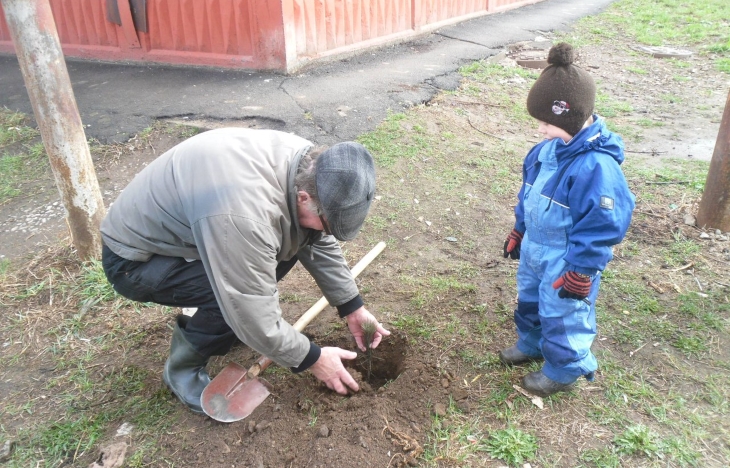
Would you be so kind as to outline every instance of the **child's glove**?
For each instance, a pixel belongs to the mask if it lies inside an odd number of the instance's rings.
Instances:
[[[568,271],[554,282],[552,286],[555,289],[561,288],[557,295],[561,298],[568,298],[580,300],[584,300],[590,293],[592,282],[591,277],[572,271]]]
[[[511,259],[515,260],[520,258],[520,248],[521,242],[523,238],[523,234],[515,229],[512,229],[511,233],[510,233],[505,241],[503,254],[504,258],[511,257]]]

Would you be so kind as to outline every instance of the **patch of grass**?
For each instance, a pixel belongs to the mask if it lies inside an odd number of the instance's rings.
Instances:
[[[488,62],[483,60],[471,63],[461,67],[459,71],[463,76],[485,83],[495,79],[511,79],[515,77],[519,77],[525,80],[536,80],[539,75],[535,70],[519,67],[506,67],[502,65]]]
[[[632,368],[628,368],[616,361],[608,354],[603,354],[600,359],[605,390],[605,396],[611,403],[621,407],[625,407],[631,404],[647,403],[655,403],[661,401],[661,396],[655,391],[653,386],[647,382],[643,375],[637,372]]]
[[[696,336],[680,336],[674,341],[673,346],[682,351],[688,356],[696,356],[705,352],[709,349],[704,339]]]
[[[0,202],[4,201],[17,196],[23,192],[24,185],[34,182],[49,167],[48,162],[45,158],[39,157],[37,151],[27,151],[18,154],[4,154],[0,155]]]
[[[659,127],[663,127],[664,123],[663,122],[645,118],[644,118],[637,120],[635,123],[640,126],[646,128]]]
[[[614,451],[607,447],[599,449],[591,449],[580,452],[579,458],[581,461],[586,462],[593,466],[600,468],[619,468],[621,465],[619,456]]]
[[[715,60],[715,65],[718,70],[722,72],[730,74],[730,58],[720,58]]]
[[[476,81],[481,87],[479,95],[483,96],[488,95],[489,104],[505,109],[508,119],[504,123],[508,125],[512,122],[532,122],[532,117],[528,114],[524,103],[527,93],[538,75],[534,70],[526,69],[519,67],[510,67],[485,61],[479,61],[460,68],[460,72],[466,79]]]
[[[182,139],[187,139],[200,133],[204,130],[198,127],[193,126],[179,123],[168,125],[163,126],[163,131],[169,135],[172,135]]]
[[[668,158],[663,160],[661,166],[650,166],[643,161],[628,159],[622,166],[624,173],[628,179],[637,179],[646,183],[642,188],[642,197],[655,194],[658,199],[665,200],[669,199],[668,203],[679,201],[681,199],[671,200],[674,196],[680,196],[685,192],[685,188],[690,188],[692,193],[699,195],[703,193],[709,167],[709,162],[703,161]]]
[[[627,102],[618,100],[603,92],[597,91],[595,107],[598,114],[604,117],[609,118],[615,117],[622,114],[627,114],[633,112],[633,107]]]
[[[679,103],[683,102],[683,97],[672,94],[664,94],[661,96],[662,100],[663,100],[671,104]]]
[[[90,449],[99,438],[103,435],[106,424],[113,416],[107,413],[102,413],[97,416],[87,415],[71,420],[52,424],[38,433],[35,440],[44,451],[47,457],[59,460],[68,459],[75,460],[78,453],[82,453]]]
[[[419,315],[406,315],[408,314],[399,316],[391,322],[394,327],[403,331],[412,337],[417,337],[429,339],[436,330],[435,327],[425,321],[423,317]]]
[[[90,309],[101,304],[109,305],[116,309],[127,307],[137,310],[144,307],[148,307],[151,305],[130,300],[118,294],[113,288],[107,279],[100,260],[90,260],[82,265],[79,280],[73,291],[75,296],[79,299],[80,314],[83,315]]]
[[[694,240],[686,239],[680,236],[675,236],[674,242],[667,248],[660,251],[666,263],[673,267],[683,266],[689,263],[698,255],[702,252],[702,247],[696,242]]]
[[[383,168],[392,167],[399,159],[411,159],[417,157],[425,158],[430,156],[432,151],[431,137],[423,133],[421,128],[421,134],[407,130],[408,117],[401,113],[390,113],[375,131],[364,134],[358,137],[358,141],[371,151],[378,165]]]
[[[373,228],[377,230],[382,230],[386,228],[390,224],[385,218],[375,215],[374,216],[370,216],[366,218],[365,223]]]
[[[292,293],[282,292],[279,297],[280,297],[280,301],[284,303],[298,303],[302,301],[304,299],[296,293]]]
[[[4,259],[0,259],[0,278],[4,277],[6,275],[9,270],[11,265],[11,261],[9,259],[3,258]]]
[[[453,277],[432,277],[430,283],[434,292],[439,293],[450,291],[455,292],[463,292],[472,293],[476,291],[476,286],[470,283],[464,283]]]
[[[634,125],[628,124],[624,124],[618,123],[609,119],[605,121],[607,126],[612,132],[619,134],[625,141],[638,142],[643,139],[643,134],[640,128]]]
[[[489,455],[496,459],[502,460],[512,466],[519,465],[534,458],[538,448],[537,440],[535,436],[515,428],[509,428],[492,432],[483,448]]]
[[[78,292],[83,300],[97,300],[103,302],[111,302],[119,296],[114,290],[106,277],[101,261],[97,260],[92,260],[82,266],[81,277],[78,287]]]
[[[599,43],[620,34],[642,44],[654,46],[674,46],[699,48],[702,54],[709,53],[718,55],[713,60],[715,67],[722,72],[730,74],[730,51],[730,26],[726,20],[730,15],[730,8],[725,0],[658,0],[623,0],[613,4],[600,15],[582,19],[577,26],[578,33],[573,33],[575,40],[571,41],[575,45],[586,44],[592,42]],[[676,66],[686,68],[692,66],[688,62],[679,60],[670,60]]]
[[[700,467],[701,454],[695,450],[684,440],[680,438],[672,437],[664,441],[664,450],[678,465],[683,467],[685,466]]]
[[[18,112],[14,112],[4,107],[0,109],[0,150],[5,147],[18,142],[23,142],[39,136],[39,132],[35,129],[27,125],[29,120],[25,114]]]
[[[459,357],[466,363],[477,370],[483,370],[495,364],[498,358],[492,353],[486,354],[486,355],[478,353],[469,348],[463,348],[458,351]]]
[[[34,142],[39,136],[38,131],[26,126],[27,119],[24,114],[10,111],[4,108],[0,112],[0,203],[13,198],[28,190],[27,186],[35,182],[47,170],[49,166],[42,143]]]
[[[722,414],[726,414],[730,413],[730,378],[726,375],[711,375],[703,382],[704,386],[704,389],[702,393],[703,399],[708,402],[712,406],[714,410]]]
[[[683,60],[675,59],[670,59],[670,62],[676,67],[682,69],[687,69],[691,68],[692,64],[689,62]]]
[[[661,452],[658,436],[647,427],[643,425],[634,425],[627,428],[623,433],[616,436],[613,441],[616,446],[619,453],[631,455],[638,454],[642,454],[650,458],[659,456]]]

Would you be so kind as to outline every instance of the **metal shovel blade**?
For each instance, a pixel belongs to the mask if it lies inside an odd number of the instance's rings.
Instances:
[[[247,370],[233,362],[229,364],[210,382],[201,394],[201,406],[206,414],[217,421],[226,422],[233,422],[241,420],[251,414],[257,406],[263,402],[273,389],[270,384],[258,376],[272,363],[271,359],[261,356],[257,363]],[[294,330],[301,331],[328,305],[327,298],[323,297],[308,310],[304,314],[293,326]],[[351,269],[354,279],[386,248],[386,242],[380,242]]]
[[[225,367],[211,382],[203,391],[201,397],[201,405],[205,413],[212,418],[221,422],[234,422],[245,418],[249,415],[265,400],[272,390],[272,386],[263,378],[255,377],[251,378],[247,374],[247,370],[238,364],[232,362]]]

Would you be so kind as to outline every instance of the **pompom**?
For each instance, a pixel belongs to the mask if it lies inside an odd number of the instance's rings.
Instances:
[[[549,52],[547,60],[549,64],[559,66],[566,66],[572,64],[574,60],[574,51],[572,46],[568,43],[562,42],[552,47]]]

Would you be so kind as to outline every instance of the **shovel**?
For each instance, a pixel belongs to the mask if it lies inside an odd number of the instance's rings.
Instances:
[[[257,377],[273,362],[268,358],[262,355],[257,362],[247,370],[235,362],[229,363],[204,389],[201,396],[201,405],[206,414],[217,421],[226,422],[238,421],[247,417],[264,401],[273,389],[265,379]],[[293,326],[294,330],[301,331],[330,303],[323,297],[304,314]],[[380,242],[351,269],[353,277],[357,277],[385,248],[385,242]]]

